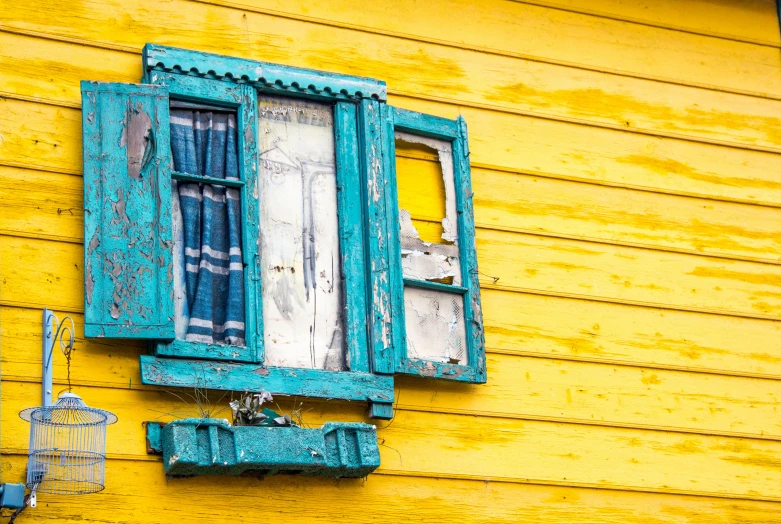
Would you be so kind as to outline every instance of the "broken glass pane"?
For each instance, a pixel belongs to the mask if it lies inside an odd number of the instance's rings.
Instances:
[[[460,285],[462,280],[458,249],[456,200],[451,142],[396,131],[397,171],[399,202],[399,219],[403,277],[412,279],[431,281],[448,284]],[[435,226],[440,238],[433,238],[434,234],[424,234],[422,239],[419,228]],[[405,209],[405,205],[413,209]]]
[[[262,293],[266,365],[331,370],[347,370],[343,315],[343,303],[336,186],[333,110],[330,105],[283,97],[259,96],[259,123],[261,155],[259,185],[260,215],[259,248],[261,260]]]
[[[452,292],[427,289],[413,282],[433,282],[461,287],[462,281],[457,233],[458,229],[452,144],[448,141],[429,138],[402,132],[396,132],[396,167],[399,201],[399,215],[402,274],[407,282],[404,287],[404,301],[407,354],[409,358],[464,365],[468,364],[465,329],[464,298],[455,288]]]
[[[454,364],[467,365],[466,339],[463,306],[463,295],[414,287],[405,286],[404,291],[405,320],[407,340],[407,357]]]

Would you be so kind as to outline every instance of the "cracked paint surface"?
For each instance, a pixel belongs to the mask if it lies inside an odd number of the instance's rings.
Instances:
[[[260,186],[260,248],[266,365],[316,369],[343,370],[347,368],[343,314],[343,301],[335,165],[333,110],[331,105],[281,97],[261,96],[258,102],[261,159]]]

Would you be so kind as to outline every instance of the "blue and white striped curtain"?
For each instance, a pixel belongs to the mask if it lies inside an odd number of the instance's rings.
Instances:
[[[174,181],[174,218],[175,250],[174,257],[177,303],[177,338],[199,342],[238,345],[245,345],[244,277],[241,244],[241,206],[239,190],[216,185],[180,182]],[[236,122],[234,114],[229,113],[171,108],[171,142],[174,170],[178,172],[223,179],[239,180]]]

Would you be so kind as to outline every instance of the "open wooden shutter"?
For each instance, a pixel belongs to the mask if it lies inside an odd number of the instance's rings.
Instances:
[[[485,349],[477,264],[467,128],[463,118],[451,120],[388,106],[385,121],[385,168],[388,189],[389,269],[395,373],[475,383],[486,382]],[[440,225],[431,204],[439,198],[443,200],[443,215]],[[405,164],[418,161],[424,166],[421,171],[403,171]],[[444,184],[440,194],[429,181],[437,178]],[[396,149],[397,141],[410,147],[403,153]],[[401,208],[405,200],[410,210]]]
[[[160,86],[89,82],[82,82],[83,124],[85,236],[85,337],[173,339],[175,335],[172,278],[172,237],[168,89]]]

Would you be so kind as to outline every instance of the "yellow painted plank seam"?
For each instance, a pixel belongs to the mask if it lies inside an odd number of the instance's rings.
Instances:
[[[493,282],[481,279],[480,284],[481,288],[501,291],[516,292],[526,294],[598,302],[611,303],[665,310],[671,310],[689,312],[763,320],[779,321],[779,318],[769,315],[751,314],[737,311],[692,307],[685,307],[667,304],[638,301],[573,293],[544,290],[514,286],[498,285]],[[491,279],[495,278],[481,272],[480,274]]]
[[[732,41],[779,49],[781,47],[777,43],[770,41],[759,39],[752,39],[729,34],[704,31],[698,31],[694,29],[681,26],[669,25],[664,25],[637,18],[627,17],[620,17],[606,12],[584,9],[577,9],[567,6],[560,5],[553,2],[548,2],[528,0],[505,0],[515,3],[542,7],[600,18],[660,29]]]

